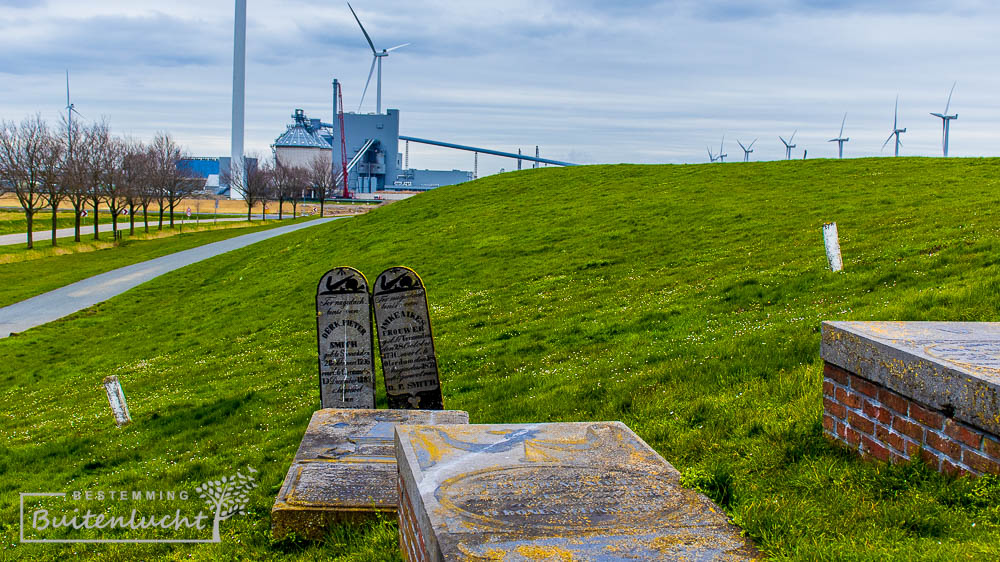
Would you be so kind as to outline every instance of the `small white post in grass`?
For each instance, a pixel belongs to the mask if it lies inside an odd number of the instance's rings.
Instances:
[[[837,272],[843,269],[842,257],[840,248],[838,232],[836,222],[823,225],[823,234],[827,258],[830,267],[833,272]]]
[[[108,376],[103,380],[103,384],[107,393],[108,398],[111,409],[115,418],[116,424],[119,427],[129,424],[131,420],[124,394],[117,376]]]

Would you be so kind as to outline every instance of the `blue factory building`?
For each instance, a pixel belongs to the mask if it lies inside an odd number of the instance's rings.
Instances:
[[[182,159],[177,163],[177,167],[192,177],[202,178],[206,180],[204,191],[217,195],[229,195],[229,186],[226,180],[230,167],[231,157],[191,157]],[[247,166],[256,167],[257,161],[253,158],[246,158]]]

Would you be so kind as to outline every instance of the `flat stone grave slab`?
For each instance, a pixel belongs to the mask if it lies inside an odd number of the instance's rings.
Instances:
[[[501,425],[397,425],[396,450],[399,470],[400,504],[399,513],[400,541],[404,556],[409,561],[472,560],[745,560],[759,557],[757,550],[707,497],[679,486],[679,473],[626,426],[618,422],[587,422]]]
[[[942,322],[844,322],[823,322],[821,352],[824,363],[824,434],[864,456],[891,462],[903,462],[918,455],[927,464],[939,471],[952,474],[1000,474],[1000,323]]]
[[[438,410],[444,408],[425,289],[420,277],[411,269],[404,267],[394,267],[386,270],[379,275],[373,288],[373,303],[379,343],[379,348],[389,408]]]
[[[397,470],[394,452],[393,431],[395,424],[404,422],[448,425],[468,423],[468,413],[461,411],[383,410],[361,409],[323,409],[314,413],[282,485],[272,510],[272,531],[275,538],[281,538],[293,531],[300,536],[315,539],[321,538],[330,524],[336,522],[358,522],[375,517],[377,513],[396,513],[398,499],[396,486]]]
[[[994,434],[1000,434],[1000,323],[946,322],[824,322],[821,355],[825,361],[933,408],[952,413],[953,417],[987,430]]]
[[[321,408],[375,408],[375,396],[374,336],[371,303],[367,281],[361,272],[349,267],[337,267],[322,276],[318,285],[316,298],[317,320],[317,335]]]

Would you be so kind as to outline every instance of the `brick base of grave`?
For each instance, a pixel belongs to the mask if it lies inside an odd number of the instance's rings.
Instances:
[[[888,462],[903,462],[918,456],[938,471],[950,474],[1000,474],[1000,436],[985,431],[952,418],[949,413],[926,406],[830,363],[824,363],[824,411],[823,420],[824,434],[866,457]]]

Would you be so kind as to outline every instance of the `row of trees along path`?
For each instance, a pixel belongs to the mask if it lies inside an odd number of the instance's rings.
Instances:
[[[330,155],[318,155],[306,165],[294,165],[288,162],[282,162],[276,155],[272,158],[266,159],[257,154],[247,155],[244,173],[223,174],[222,182],[226,183],[243,198],[247,206],[247,218],[251,219],[251,209],[257,205],[261,205],[261,217],[265,216],[264,209],[268,201],[277,201],[279,218],[283,218],[283,204],[287,202],[292,203],[293,217],[297,214],[297,205],[306,197],[320,202],[320,216],[323,216],[325,201],[333,198],[342,191],[343,185],[340,176],[335,182],[332,172]]]
[[[169,226],[174,227],[174,209],[183,198],[204,187],[205,179],[194,177],[178,164],[186,155],[167,133],[157,133],[151,143],[111,135],[107,122],[102,121],[88,125],[63,123],[55,132],[38,116],[27,118],[20,123],[0,121],[0,193],[13,192],[18,198],[27,222],[27,248],[33,248],[33,229],[35,214],[51,208],[52,245],[56,246],[57,210],[60,204],[67,203],[73,207],[75,218],[75,241],[80,241],[82,215],[88,204],[93,210],[93,239],[99,239],[99,207],[103,203],[111,214],[114,236],[118,233],[117,216],[128,211],[130,235],[135,233],[135,211],[142,209],[145,232],[149,231],[148,208],[155,203],[159,214],[158,230],[163,228],[165,211],[169,213]]]

